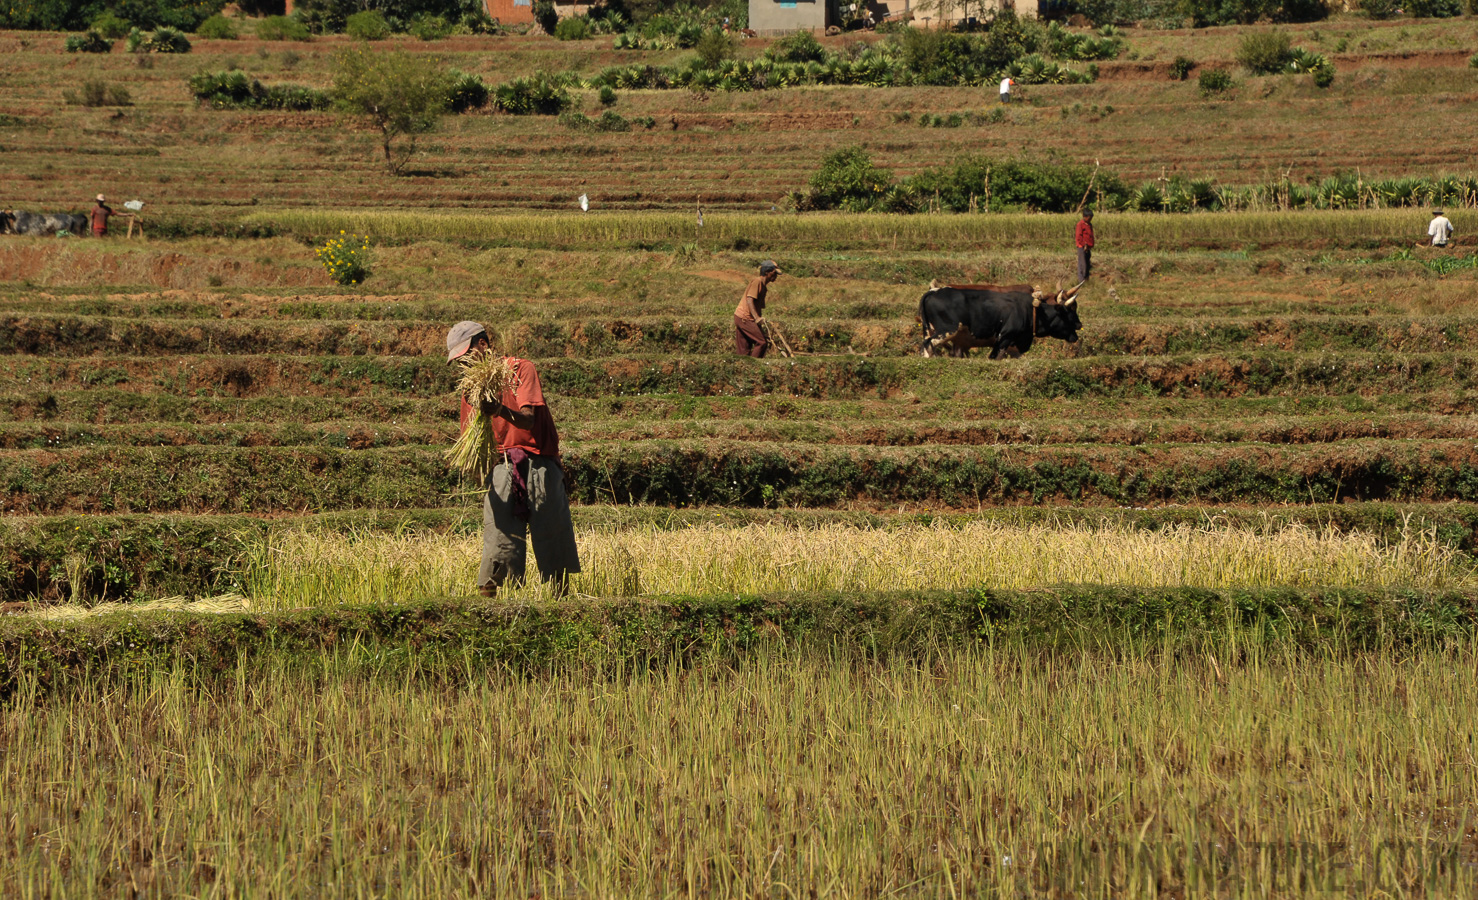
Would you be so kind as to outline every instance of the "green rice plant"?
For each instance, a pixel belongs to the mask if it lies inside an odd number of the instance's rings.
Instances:
[[[331,278],[340,285],[357,285],[369,276],[370,249],[368,236],[349,233],[341,230],[338,237],[330,238],[316,250],[315,254]]]

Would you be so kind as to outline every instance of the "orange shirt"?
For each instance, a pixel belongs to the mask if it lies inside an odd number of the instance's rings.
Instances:
[[[520,411],[526,406],[532,406],[534,420],[532,429],[522,429],[500,416],[492,416],[492,426],[498,450],[504,452],[518,447],[534,455],[558,457],[559,453],[558,434],[544,397],[536,369],[530,361],[509,356],[515,372],[514,386],[503,394],[501,402],[512,410]],[[461,412],[461,428],[465,429],[475,410],[463,397]]]
[[[745,319],[756,320],[764,315],[765,299],[768,285],[763,276],[757,276],[750,281],[742,298],[735,311],[737,317]]]

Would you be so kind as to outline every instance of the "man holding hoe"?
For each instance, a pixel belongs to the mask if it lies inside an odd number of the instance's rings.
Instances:
[[[477,581],[479,593],[491,598],[505,582],[522,583],[526,571],[527,544],[531,542],[541,578],[551,584],[557,596],[566,591],[569,576],[581,571],[559,453],[558,435],[534,365],[528,360],[507,356],[515,377],[498,402],[482,401],[480,410],[490,418],[500,460],[489,474],[483,508],[484,534],[482,558]],[[446,339],[449,364],[472,354],[502,352],[503,346],[493,347],[487,331],[479,322],[461,321],[450,330]],[[465,396],[461,401],[461,428],[465,431],[473,417],[474,410]]]
[[[735,346],[737,354],[760,358],[765,356],[769,342],[762,328],[765,321],[764,314],[768,286],[776,280],[782,271],[774,261],[766,260],[759,266],[759,275],[750,281],[735,311]]]

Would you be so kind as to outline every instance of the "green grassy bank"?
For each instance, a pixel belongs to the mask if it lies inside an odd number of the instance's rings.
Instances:
[[[881,656],[990,642],[1021,643],[1049,649],[1170,649],[1266,642],[1337,651],[1469,641],[1478,622],[1478,595],[1456,592],[1134,589],[1079,585],[1028,591],[974,591],[617,600],[581,599],[549,604],[430,602],[265,614],[115,613],[65,620],[0,619],[0,697],[20,689],[46,691],[102,673],[146,673],[178,664],[200,673],[231,673],[244,663],[298,656],[305,660],[342,648],[369,669],[407,669],[454,677],[468,666],[535,670],[568,665],[663,665],[668,661],[738,654],[765,644],[793,649],[804,645]]]

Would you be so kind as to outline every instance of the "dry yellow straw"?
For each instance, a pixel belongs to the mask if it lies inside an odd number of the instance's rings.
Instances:
[[[463,373],[456,390],[474,407],[474,417],[446,455],[451,466],[469,476],[480,484],[485,481],[495,462],[496,450],[490,417],[481,411],[482,401],[499,402],[506,391],[515,386],[514,368],[508,358],[496,353],[484,352],[462,362]]]

